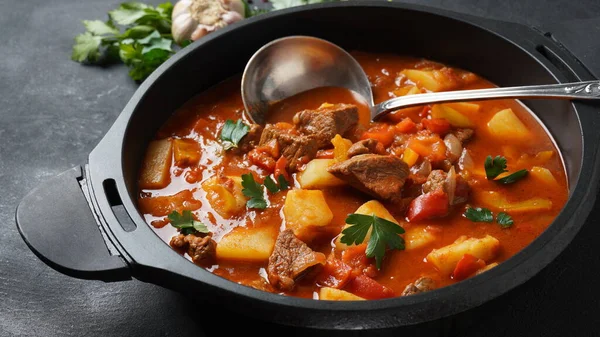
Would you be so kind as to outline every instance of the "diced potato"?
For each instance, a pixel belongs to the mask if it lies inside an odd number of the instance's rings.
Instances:
[[[440,76],[436,76],[435,71],[436,70],[428,71],[409,69],[404,69],[401,73],[405,75],[411,82],[415,83],[418,87],[422,87],[428,90],[433,91],[439,91],[444,89],[445,85]]]
[[[413,85],[408,85],[410,86],[405,86],[397,89],[393,91],[394,95],[397,96],[404,96],[408,95],[417,94],[421,92],[419,88]]]
[[[344,185],[345,182],[331,174],[327,170],[328,167],[336,161],[333,159],[324,159],[316,158],[307,163],[305,169],[297,174],[297,179],[300,185],[304,189],[321,189],[329,187]]]
[[[530,132],[527,128],[511,109],[507,108],[497,112],[488,122],[487,125],[490,134],[503,140],[508,139],[521,141],[526,140],[530,137]]]
[[[417,161],[419,157],[419,154],[417,153],[409,147],[407,147],[404,151],[402,158],[403,161],[410,167],[412,167]]]
[[[201,186],[206,193],[206,197],[213,209],[220,215],[225,218],[228,218],[240,212],[244,209],[248,199],[242,192],[241,178],[235,176],[231,177],[225,176],[215,176],[203,182]]]
[[[528,154],[523,154],[518,158],[517,166],[522,167],[538,166],[542,166],[548,162],[554,155],[554,151],[548,150],[546,151],[541,151],[532,156]]]
[[[405,250],[409,250],[416,249],[426,246],[434,242],[437,238],[435,234],[429,231],[423,226],[415,226],[407,229],[404,236],[405,242]]]
[[[476,125],[466,116],[451,107],[440,104],[434,104],[431,109],[431,118],[439,118],[446,119],[451,125],[455,127],[466,128],[472,128]]]
[[[324,287],[319,290],[319,300],[331,300],[342,301],[365,300],[365,298],[358,296],[346,291],[340,289],[329,287]]]
[[[286,227],[293,230],[295,235],[301,239],[305,239],[314,227],[321,227],[329,225],[333,218],[333,214],[329,207],[321,190],[315,190],[296,189],[288,191],[283,208],[283,211]]]
[[[466,254],[472,255],[487,262],[493,260],[498,254],[500,247],[500,242],[492,236],[488,235],[482,238],[467,238],[466,236],[462,236],[453,243],[438,249],[434,249],[426,256],[426,260],[431,263],[444,274],[449,275],[453,272],[458,262]]]
[[[550,210],[552,207],[552,200],[541,198],[533,198],[521,201],[509,202],[501,193],[494,191],[483,191],[475,194],[477,199],[488,206],[502,211],[511,212],[526,212],[546,210]]]
[[[198,164],[200,157],[200,147],[197,141],[193,139],[174,139],[173,142],[173,151],[174,155],[175,165],[182,167],[192,166]]]
[[[148,146],[142,166],[139,184],[140,189],[160,189],[166,187],[170,182],[170,171],[172,160],[172,140],[169,138],[165,139],[151,141]]]
[[[531,168],[530,173],[533,177],[544,183],[546,186],[551,187],[556,187],[558,186],[558,182],[551,172],[547,168],[536,166],[535,166]]]
[[[478,113],[480,109],[480,105],[475,103],[463,102],[452,102],[450,103],[443,103],[442,105],[445,107],[449,107],[463,114],[465,114],[469,115]]]
[[[374,215],[378,217],[382,218],[395,223],[399,225],[398,221],[394,218],[392,214],[388,211],[382,203],[376,200],[371,200],[364,203],[354,212],[355,214]],[[338,236],[335,242],[336,248],[342,250],[346,249],[348,246],[340,241],[342,236]],[[367,233],[363,242],[367,242],[369,240],[371,233],[371,228]],[[342,230],[348,227],[350,225],[346,224]]]
[[[334,159],[336,162],[340,162],[344,161],[348,159],[348,151],[349,149],[352,145],[352,141],[349,140],[342,137],[338,134],[336,134],[334,138],[331,141],[334,147],[333,152],[334,150]]]
[[[257,262],[266,262],[271,254],[275,244],[277,235],[277,231],[270,227],[249,228],[243,227],[236,227],[230,232],[224,235],[217,244],[216,249],[216,257],[220,259],[239,260]]]
[[[493,268],[497,266],[499,264],[496,262],[489,264],[482,268],[478,270],[477,270],[475,274],[478,275]]]

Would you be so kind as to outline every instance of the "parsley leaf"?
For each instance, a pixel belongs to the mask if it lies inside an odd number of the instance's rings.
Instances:
[[[496,218],[496,222],[503,228],[507,228],[511,227],[514,223],[513,219],[505,212],[499,212]]]
[[[228,119],[225,123],[221,131],[221,140],[225,143],[223,144],[225,151],[238,146],[239,142],[248,132],[250,128],[239,119],[235,122],[232,120]]]
[[[491,211],[489,209],[485,208],[479,208],[468,207],[465,211],[463,215],[468,219],[475,222],[492,222],[493,220],[493,215]]]
[[[510,184],[515,182],[527,176],[528,172],[526,169],[522,169],[502,178],[495,180],[496,181],[503,184]]]
[[[260,184],[255,181],[253,176],[250,172],[246,174],[242,174],[242,187],[243,185],[242,193],[246,196],[250,198],[245,205],[249,208],[265,209],[267,207],[267,203],[264,197],[263,189]]]
[[[486,173],[487,179],[491,180],[495,178],[502,173],[507,172],[506,168],[507,166],[507,160],[503,157],[498,155],[494,158],[490,155],[488,155],[485,160],[484,165]]]
[[[196,232],[205,233],[209,233],[207,226],[201,222],[194,219],[190,210],[184,210],[181,215],[176,211],[171,212],[168,217],[172,226],[180,229],[181,234],[187,235],[188,234],[192,234]]]
[[[405,249],[404,239],[398,235],[405,232],[401,226],[395,223],[374,215],[354,214],[349,214],[346,219],[346,223],[350,225],[342,231],[343,236],[340,239],[341,242],[349,245],[363,243],[368,232],[371,228],[371,235],[365,252],[367,257],[375,257],[377,269],[380,269],[383,257],[387,248],[401,250]]]
[[[101,53],[100,48],[102,41],[102,37],[93,35],[88,32],[75,36],[75,43],[73,47],[71,56],[72,60],[83,63],[84,62],[98,62],[101,58]]]
[[[120,31],[114,27],[113,23],[110,21],[106,23],[99,20],[82,20],[83,23],[87,31],[93,35],[99,36],[106,35],[116,35],[120,34]]]
[[[272,193],[276,193],[285,189],[289,188],[289,184],[285,178],[282,174],[280,174],[277,180],[278,180],[279,186],[277,184],[270,176],[267,176],[264,181],[264,186]]]

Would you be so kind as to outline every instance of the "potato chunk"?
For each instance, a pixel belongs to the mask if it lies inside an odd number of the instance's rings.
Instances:
[[[180,167],[185,167],[190,166],[197,165],[200,159],[200,147],[197,141],[193,139],[174,139],[173,142],[173,148],[175,164]]]
[[[472,128],[476,126],[469,118],[453,108],[452,107],[440,104],[434,104],[431,109],[431,118],[437,118],[446,119],[452,126],[462,128]]]
[[[415,226],[407,229],[404,237],[405,239],[405,250],[411,250],[420,248],[428,245],[434,242],[437,238],[435,234],[429,231],[423,226]]]
[[[518,212],[528,212],[548,210],[552,209],[552,202],[550,199],[537,197],[519,201],[508,201],[504,195],[499,192],[493,191],[482,191],[474,193],[476,200],[481,202],[491,208],[494,208],[503,211],[515,213]]]
[[[444,274],[449,275],[453,272],[458,262],[465,254],[469,254],[475,257],[484,260],[487,264],[496,257],[500,248],[500,243],[494,236],[487,235],[482,238],[468,238],[464,236],[459,237],[455,242],[449,245],[433,250],[426,256],[426,260],[431,263]]]
[[[172,139],[168,138],[164,139],[151,141],[148,146],[142,166],[139,184],[139,187],[143,189],[160,189],[166,187],[170,182],[170,171],[172,160]]]
[[[349,301],[356,300],[365,300],[365,298],[355,295],[349,292],[343,290],[330,287],[322,287],[319,292],[319,300],[331,300],[342,301],[347,300],[345,301],[351,300]]]
[[[431,71],[418,70],[410,69],[406,69],[400,72],[405,75],[407,78],[418,86],[434,92],[443,90],[445,87],[444,78],[439,71],[435,70]]]
[[[216,251],[216,258],[223,259],[259,262],[267,262],[273,250],[277,235],[277,231],[270,227],[251,228],[237,227],[230,232],[222,237],[217,244]]]
[[[295,189],[288,192],[286,198],[283,208],[283,212],[285,220],[286,228],[292,229],[297,237],[303,239],[307,238],[312,229],[329,225],[333,218],[333,214],[329,207],[321,190],[315,190]]]
[[[503,140],[509,139],[519,141],[527,140],[530,136],[530,132],[527,128],[511,109],[507,108],[496,113],[487,124],[488,129],[491,135]]]
[[[345,182],[328,172],[327,169],[336,159],[312,159],[306,166],[304,170],[297,175],[297,179],[300,185],[304,189],[321,189],[329,187],[344,185]]]
[[[247,198],[242,192],[241,177],[215,176],[210,178],[202,183],[202,189],[207,193],[206,196],[212,208],[220,215],[225,218],[229,218],[245,209]]]
[[[374,215],[378,217],[382,218],[395,223],[399,225],[398,221],[394,218],[392,214],[388,211],[382,203],[377,200],[370,200],[361,205],[354,213],[357,214],[370,215]],[[342,236],[338,236],[335,242],[336,248],[341,250],[345,250],[348,246],[340,241]],[[367,233],[363,242],[367,242],[370,238],[371,232],[371,228]],[[350,226],[351,225],[346,224],[342,230]]]

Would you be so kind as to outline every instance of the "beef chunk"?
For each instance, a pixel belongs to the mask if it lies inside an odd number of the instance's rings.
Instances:
[[[401,200],[401,196],[402,188],[409,173],[409,169],[407,164],[396,156],[390,155],[362,154],[332,165],[328,167],[328,171],[338,178],[345,181],[353,187],[379,199],[395,202]]]
[[[401,294],[401,296],[406,296],[424,292],[426,291],[433,290],[435,285],[433,280],[429,278],[425,277],[421,277],[412,283],[408,284]]]
[[[447,173],[442,170],[433,170],[429,175],[426,182],[422,185],[422,190],[424,194],[430,192],[440,189],[444,189],[444,185],[447,175]]]
[[[212,234],[190,234],[186,235],[180,234],[171,238],[170,244],[172,247],[182,251],[186,251],[194,263],[200,264],[209,262],[213,260],[216,254],[216,243],[212,238]]]
[[[331,146],[331,140],[337,133],[342,136],[356,126],[358,122],[358,109],[355,105],[347,104],[328,104],[314,110],[304,110],[299,112],[294,116],[293,121],[299,131],[307,135],[313,135],[317,142],[318,148],[323,148]]]
[[[258,145],[260,141],[263,128],[260,124],[251,124],[248,132],[240,141],[238,145],[239,150],[244,153],[248,152],[254,148]]]
[[[461,143],[461,144],[465,144],[474,134],[474,130],[473,129],[463,128],[459,128],[457,129],[452,131],[451,133],[455,135]]]
[[[357,155],[370,153],[377,154],[384,154],[385,150],[382,143],[381,143],[375,139],[369,138],[357,142],[352,145],[348,150],[348,157],[352,157]]]
[[[276,241],[274,249],[269,258],[267,269],[268,280],[275,288],[286,291],[292,290],[295,286],[296,280],[306,273],[311,268],[325,263],[326,259],[325,254],[314,251],[303,242],[296,237],[291,229],[287,229],[280,232]]]
[[[276,125],[268,124],[264,129],[260,141],[259,146],[265,145],[274,139],[277,141],[282,156],[286,157],[287,163],[287,169],[291,172],[296,171],[299,166],[306,163],[315,157],[318,150],[316,139],[314,137],[295,133],[294,130],[278,128]]]

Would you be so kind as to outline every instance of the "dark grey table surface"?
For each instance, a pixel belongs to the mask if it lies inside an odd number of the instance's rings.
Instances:
[[[242,324],[230,324],[219,328],[215,327],[215,318],[236,319],[227,312],[212,313],[175,292],[134,280],[115,283],[74,279],[56,272],[34,256],[19,236],[14,219],[15,207],[25,194],[44,180],[74,166],[85,163],[88,154],[108,129],[138,86],[128,76],[124,66],[101,68],[82,66],[70,60],[73,37],[83,30],[80,19],[106,19],[106,12],[122,1],[115,0],[85,1],[77,0],[2,0],[0,7],[0,220],[0,336],[103,336],[179,336],[228,334],[240,326],[251,332],[272,332],[302,335],[309,332],[244,319]],[[485,306],[486,314],[464,331],[464,336],[600,336],[600,203],[597,202],[589,220],[569,247],[549,266],[525,284]],[[572,20],[594,19],[600,17],[600,0],[556,0],[548,1],[526,0],[453,0],[406,1],[485,17],[537,26]]]

